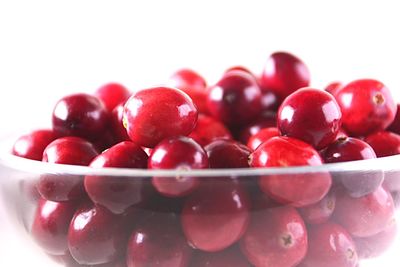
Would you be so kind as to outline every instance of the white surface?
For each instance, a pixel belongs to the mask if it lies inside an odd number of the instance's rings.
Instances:
[[[14,129],[27,129],[48,124],[54,102],[63,94],[81,91],[91,92],[104,82],[117,81],[126,85],[132,90],[164,82],[173,70],[187,66],[199,70],[212,84],[228,66],[240,64],[250,67],[254,72],[259,72],[269,54],[276,50],[288,50],[300,56],[310,67],[314,87],[322,87],[332,80],[348,81],[357,78],[368,77],[381,79],[400,100],[400,80],[399,76],[400,44],[398,37],[398,26],[400,22],[396,1],[358,1],[354,0],[320,1],[316,0],[290,1],[238,1],[176,1],[134,1],[70,0],[66,1],[42,0],[28,1],[0,1],[0,133]],[[4,224],[0,217],[0,266],[44,266],[34,263],[34,257]],[[379,266],[396,266],[387,263]]]

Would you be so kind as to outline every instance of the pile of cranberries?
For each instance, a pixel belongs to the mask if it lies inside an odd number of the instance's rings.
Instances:
[[[362,79],[345,84],[334,82],[323,91],[309,87],[310,75],[306,65],[296,57],[286,52],[277,52],[270,56],[261,75],[257,76],[240,66],[229,68],[215,85],[208,86],[200,75],[189,69],[180,70],[173,74],[168,85],[129,92],[124,86],[114,83],[105,85],[92,94],[75,94],[64,97],[56,103],[52,117],[52,129],[37,130],[18,138],[11,153],[24,158],[56,164],[80,165],[95,168],[125,168],[159,170],[172,169],[181,171],[175,176],[131,177],[45,173],[35,183],[37,208],[30,233],[40,247],[50,256],[66,266],[139,267],[357,267],[360,260],[378,256],[390,246],[396,235],[394,196],[400,191],[399,175],[381,172],[326,172],[269,174],[247,177],[235,175],[224,177],[196,177],[191,170],[219,168],[259,168],[301,166],[319,166],[323,164],[370,159],[400,154],[400,112],[387,87],[378,80]]]

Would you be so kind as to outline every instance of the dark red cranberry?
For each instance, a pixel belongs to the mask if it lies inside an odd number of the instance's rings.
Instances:
[[[177,89],[165,87],[152,87],[154,88],[145,89],[137,92],[126,102],[124,110],[124,124],[132,141],[144,147],[153,147],[159,143],[163,139],[180,135],[188,135],[194,129],[198,116],[198,112],[192,101],[187,94]]]
[[[116,106],[112,112],[111,115],[111,132],[114,138],[118,142],[126,141],[130,141],[130,139],[125,128],[123,124],[123,115],[124,105],[120,104],[121,105]]]
[[[214,252],[222,250],[230,246],[240,239],[246,230],[250,217],[249,213],[250,205],[250,201],[246,191],[237,184],[231,181],[224,181],[219,184],[218,177],[213,181],[209,181],[188,197],[184,205],[181,219],[183,230],[188,241],[194,248],[209,252]]]
[[[344,228],[337,224],[330,222],[327,223],[313,226],[309,229],[309,245],[307,255],[301,265],[303,267],[355,267],[358,263],[358,257],[356,248],[351,236]]]
[[[207,155],[203,148],[192,139],[188,137],[177,137],[166,139],[161,142],[153,149],[148,162],[148,169],[173,169],[185,171],[195,169],[205,169],[209,167]],[[171,197],[178,197],[187,195],[197,188],[199,184],[198,178],[182,174],[182,176],[172,177],[152,177],[152,183],[155,188],[160,194]]]
[[[296,90],[300,88],[308,86],[310,81],[310,74],[308,69],[306,65],[298,58],[291,54],[284,52],[277,52],[273,53],[267,61],[260,79],[261,88],[270,90],[276,93],[281,99],[285,99],[285,98]]]
[[[238,142],[231,140],[227,140],[221,139],[213,142],[206,146],[205,149],[209,158],[210,168],[249,168],[249,158],[251,151],[248,147]]]
[[[77,202],[54,202],[43,199],[40,199],[38,205],[33,221],[33,224],[31,230],[31,234],[38,245],[47,253],[54,255],[64,255],[68,250],[68,245],[67,238],[69,225],[77,207]]]
[[[335,96],[336,93],[343,87],[343,83],[338,81],[334,81],[336,82],[332,82],[325,87],[325,91],[329,93],[333,96]]]
[[[52,119],[53,129],[55,133],[61,136],[75,136],[85,138],[89,140],[96,140],[100,134],[104,132],[108,126],[109,120],[109,114],[104,105],[97,97],[91,95],[80,93],[82,94],[76,94],[64,97],[55,106]]]
[[[389,192],[382,187],[379,187],[375,192],[359,198],[353,198],[344,191],[340,190],[337,193],[336,207],[333,215],[333,219],[347,229],[349,233],[356,237],[368,237],[377,234],[385,229],[394,217],[394,205],[393,200]]]
[[[229,266],[234,267],[251,267],[250,263],[246,259],[242,254],[240,250],[235,246],[232,247],[219,252],[210,253],[202,252],[197,252],[193,257],[190,266],[193,267],[225,267]]]
[[[387,130],[395,133],[400,135],[400,104],[397,104],[397,111],[394,119],[392,123],[387,129]]]
[[[49,144],[45,150],[43,156],[43,161],[48,163],[63,164],[87,166],[98,154],[98,153],[92,144],[85,140],[77,137],[64,137],[56,140]],[[83,178],[81,175],[63,174],[42,174],[38,184],[38,190],[42,197],[48,200],[57,201],[64,201],[78,199],[86,196],[83,184]]]
[[[94,206],[88,203],[81,206],[76,212],[70,224],[68,235],[68,244],[70,252],[74,259],[80,264],[94,265],[112,262],[124,255],[128,237],[126,231],[127,230],[126,223],[121,215],[114,215],[106,209],[99,206]]]
[[[185,238],[180,227],[179,221],[174,214],[166,214],[156,213],[149,216],[143,217],[141,221],[137,223],[129,239],[127,251],[127,267],[143,267],[147,266],[174,267],[188,267],[192,252],[192,251]]]
[[[98,152],[100,153],[118,143],[119,143],[119,140],[117,140],[111,130],[106,130],[103,134],[99,136],[96,140],[92,141],[92,143]]]
[[[86,191],[90,198],[94,203],[105,207],[114,213],[124,213],[129,207],[142,202],[148,198],[149,192],[145,178],[135,177],[98,176],[94,175],[85,176],[84,184]],[[114,167],[112,168],[133,168],[146,169],[148,156],[141,148],[141,147],[132,142],[126,141],[116,145],[105,151],[94,159],[89,166],[95,168]]]
[[[268,90],[263,90],[262,92],[261,103],[263,112],[264,111],[277,111],[281,103],[281,99],[272,91]]]
[[[315,173],[272,175],[264,176],[260,177],[259,183],[260,189],[274,200],[280,203],[287,204],[297,207],[301,207],[313,204],[321,200],[328,192],[331,186],[331,176],[327,173],[322,172],[320,173]],[[319,166],[323,164],[322,160],[316,150],[308,144],[296,139],[288,137],[274,137],[259,146],[250,156],[250,163],[251,167],[278,167],[301,166]]]
[[[243,125],[248,123],[261,112],[261,91],[255,79],[252,75],[242,71],[230,71],[223,76],[218,82],[217,84],[209,88],[208,93],[207,105],[209,112],[213,117],[227,125]]]
[[[116,83],[108,83],[98,88],[94,94],[96,96],[103,102],[107,110],[110,112],[117,106],[124,103],[130,96],[131,94],[129,90],[127,88],[120,84]]]
[[[242,71],[252,75],[254,77],[256,76],[247,68],[243,66],[237,65],[238,66],[233,66],[227,69],[225,72],[226,73],[233,71]]]
[[[251,136],[252,136],[259,132],[261,129],[271,127],[276,127],[276,113],[272,111],[263,111],[260,115],[255,121],[244,127],[239,131],[238,138],[239,141],[245,144],[247,144]]]
[[[307,224],[320,224],[326,222],[330,218],[334,211],[335,207],[336,200],[336,196],[334,192],[332,191],[331,191],[320,201],[314,204],[301,208],[298,209],[299,212],[304,220]]]
[[[335,140],[341,125],[341,112],[339,107],[332,95],[324,91],[310,88],[304,88],[297,91],[286,98],[281,105],[278,112],[277,125],[282,135],[284,135],[302,140],[312,145],[317,149],[321,149],[325,147]]]
[[[382,157],[395,155],[400,154],[400,135],[391,132],[385,131],[381,131],[370,135],[365,138],[365,142],[367,142],[373,149],[378,157]]]
[[[220,122],[211,117],[204,115],[200,114],[197,122],[196,126],[189,136],[192,138],[203,147],[214,141],[218,139],[232,139],[232,136],[229,130]]]
[[[370,79],[360,79],[352,82],[346,85],[336,93],[335,97],[341,109],[343,115],[342,117],[343,127],[350,135],[357,136],[365,136],[377,131],[386,129],[394,120],[397,108],[395,103],[388,88],[379,81]]]
[[[280,135],[279,130],[275,127],[271,127],[267,128],[264,128],[259,131],[259,132],[252,136],[250,138],[247,144],[247,145],[251,150],[255,150],[260,145],[264,142],[268,140],[273,137],[278,136]]]
[[[241,241],[241,249],[243,253],[252,264],[256,266],[270,266],[289,267],[296,266],[305,257],[307,250],[307,232],[304,222],[297,211],[291,207],[277,207],[258,211],[252,214],[251,222]]]
[[[44,150],[49,144],[57,138],[57,135],[51,130],[47,130],[35,130],[28,134],[22,136],[17,139],[13,146],[12,151],[13,155],[33,160],[40,161],[42,160]]]

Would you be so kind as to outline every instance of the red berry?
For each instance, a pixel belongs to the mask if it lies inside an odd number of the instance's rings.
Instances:
[[[262,92],[261,103],[263,112],[264,111],[277,111],[281,103],[281,99],[272,91],[268,90],[263,90]]]
[[[236,267],[251,267],[250,263],[246,259],[238,249],[235,245],[234,247],[229,248],[219,252],[210,253],[202,252],[197,252],[192,259],[190,267],[229,267],[227,266]]]
[[[128,134],[133,142],[145,147],[153,147],[159,143],[163,139],[180,135],[188,135],[194,128],[197,120],[198,114],[197,110],[189,96],[177,89],[165,87],[152,87],[154,88],[145,89],[137,92],[126,102],[124,110],[124,123]]]
[[[307,231],[304,222],[296,210],[291,207],[278,207],[261,210],[252,214],[251,222],[246,232],[241,241],[241,248],[243,253],[252,264],[256,266],[268,266],[291,267],[296,266],[305,257],[307,250]]]
[[[329,93],[333,96],[335,96],[335,95],[343,86],[342,82],[335,81],[337,82],[332,82],[325,87],[325,91]]]
[[[373,149],[378,157],[383,157],[395,155],[400,154],[400,135],[386,131],[381,131],[370,135],[365,138],[365,142],[367,142]]]
[[[116,83],[108,83],[98,88],[94,94],[96,96],[103,102],[107,110],[110,112],[117,106],[124,103],[130,96],[131,94],[129,90],[127,88],[120,84]]]
[[[40,161],[42,160],[44,150],[49,144],[57,138],[57,135],[51,130],[37,130],[22,136],[17,139],[13,146],[12,151],[13,155],[33,160]]]
[[[272,111],[265,111],[260,114],[260,115],[256,120],[244,127],[240,129],[238,136],[238,140],[245,144],[247,144],[251,136],[252,136],[259,132],[261,129],[271,127],[276,127],[276,113]]]
[[[276,175],[260,176],[259,185],[263,192],[279,203],[288,204],[297,207],[301,207],[316,203],[322,199],[328,192],[331,186],[331,178],[329,174],[324,172],[314,173]],[[288,137],[274,137],[259,146],[250,156],[250,163],[251,167],[278,167],[301,166],[319,166],[323,164],[322,160],[316,150],[309,145],[299,140]]]
[[[279,136],[279,130],[275,127],[271,127],[267,128],[264,128],[259,131],[259,132],[252,136],[250,138],[247,144],[248,147],[252,150],[256,150],[260,144],[261,145],[263,142],[267,141],[273,137]]]
[[[400,134],[400,104],[397,104],[397,111],[394,119],[392,123],[388,128],[387,130],[393,132],[397,134]]]
[[[226,73],[233,71],[242,71],[252,75],[254,77],[256,76],[247,68],[243,66],[237,65],[238,66],[233,66],[227,69],[225,72]]]
[[[123,124],[123,115],[124,105],[120,104],[121,105],[116,106],[112,112],[111,115],[111,132],[114,138],[118,142],[126,141],[130,141],[130,139],[125,128]]]
[[[334,98],[328,93],[320,90],[309,88],[304,88],[297,91],[286,98],[281,105],[278,112],[277,125],[282,135],[284,135],[302,140],[312,145],[317,149],[321,149],[325,147],[335,140],[341,125],[341,112],[339,107]]]
[[[388,88],[379,81],[370,79],[363,79],[354,81],[344,86],[335,96],[343,115],[342,117],[343,127],[350,135],[359,136],[365,136],[377,131],[386,129],[394,120],[397,108]]]
[[[187,137],[180,136],[163,140],[153,149],[148,162],[148,169],[175,169],[185,171],[193,169],[205,169],[209,167],[207,155],[203,148],[192,139]],[[152,183],[155,188],[160,194],[171,197],[178,197],[187,195],[197,188],[199,184],[198,178],[191,176],[187,176],[183,174],[182,176],[172,177],[152,177]]]
[[[124,213],[129,207],[142,202],[147,199],[149,194],[148,185],[144,178],[134,177],[126,177],[104,176],[89,175],[85,177],[84,184],[86,191],[90,198],[94,203],[105,207],[114,213]],[[112,168],[133,168],[146,169],[148,156],[141,148],[141,147],[132,142],[125,141],[116,145],[105,151],[94,159],[89,166],[95,168],[114,167]]]
[[[303,267],[353,267],[357,266],[358,260],[357,251],[353,240],[347,231],[339,225],[329,222],[328,223],[312,226],[309,230],[309,246],[307,255],[301,265]]]
[[[232,139],[232,136],[229,130],[220,122],[208,116],[200,114],[197,122],[196,126],[189,136],[192,138],[203,147],[214,141],[218,139]]]
[[[227,140],[221,139],[213,142],[206,146],[205,149],[209,158],[210,168],[249,168],[249,158],[251,151],[248,147],[238,142],[231,140]]]
[[[335,207],[336,200],[336,196],[334,192],[331,191],[331,192],[326,195],[322,200],[314,204],[301,208],[297,209],[306,223],[311,224],[320,224],[326,222],[330,218],[334,211]]]
[[[298,58],[291,54],[284,52],[276,52],[271,55],[266,64],[260,80],[261,87],[264,89],[268,89],[276,93],[281,99],[285,99],[285,98],[296,90],[303,87],[309,86],[310,78],[310,74],[308,69],[306,65]]]

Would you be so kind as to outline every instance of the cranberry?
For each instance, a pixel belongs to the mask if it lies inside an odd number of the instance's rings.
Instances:
[[[335,96],[335,95],[343,86],[342,82],[336,81],[337,82],[333,82],[329,84],[325,87],[325,91],[329,93],[333,96]]]
[[[104,105],[97,97],[91,95],[80,93],[82,94],[76,94],[64,97],[57,103],[54,109],[52,121],[53,125],[53,130],[58,134],[62,136],[75,136],[85,138],[89,140],[96,140],[99,135],[108,127],[109,115]]]
[[[303,267],[322,267],[320,266],[329,267],[357,267],[358,259],[357,251],[354,242],[348,232],[343,228],[341,226],[334,223],[329,222],[327,223],[313,226],[309,230],[309,246],[307,255],[301,265]]]
[[[97,89],[94,95],[98,97],[104,104],[107,110],[110,112],[117,106],[124,103],[130,96],[131,94],[129,90],[127,88],[120,84],[116,83],[109,83],[104,85]]]
[[[119,142],[126,141],[130,141],[130,139],[124,126],[123,125],[123,115],[124,105],[120,104],[121,105],[116,106],[112,112],[111,115],[111,132],[114,138]]]
[[[116,140],[115,136],[113,134],[110,129],[108,130],[106,130],[103,134],[99,136],[96,140],[92,141],[92,143],[98,152],[100,153],[118,143],[119,141],[120,140]]]
[[[197,122],[196,126],[189,136],[192,138],[203,147],[216,140],[217,139],[232,139],[232,136],[229,130],[220,122],[208,116],[200,114]]]
[[[47,130],[37,130],[30,133],[22,136],[18,138],[18,139],[14,144],[12,150],[12,154],[21,157],[33,160],[40,161],[42,160],[44,150],[49,144],[57,138],[57,135],[51,130]]]
[[[183,230],[189,243],[195,248],[209,252],[214,252],[222,250],[230,246],[240,239],[246,230],[250,218],[249,214],[250,202],[246,191],[237,184],[230,181],[220,181],[217,179],[209,181],[191,195],[189,196],[184,205],[181,217]]]
[[[77,207],[77,202],[54,202],[43,199],[40,199],[38,205],[31,230],[31,234],[34,239],[45,252],[54,255],[64,255],[68,250],[68,246],[67,237],[69,225]]]
[[[92,201],[97,204],[105,207],[114,213],[124,213],[129,207],[142,202],[147,199],[149,194],[146,182],[144,178],[136,177],[126,177],[104,176],[89,175],[85,177],[84,184],[87,193]],[[116,145],[105,151],[94,159],[91,163],[89,167],[96,168],[110,167],[117,168],[137,168],[146,169],[148,156],[141,148],[141,147],[132,142],[125,141]]]
[[[238,139],[242,142],[242,143],[247,144],[251,136],[252,136],[259,132],[261,129],[271,127],[276,127],[276,113],[271,111],[265,111],[260,114],[260,115],[255,121],[244,127],[240,130]]]
[[[145,89],[137,92],[126,102],[124,110],[124,123],[128,134],[133,142],[145,147],[153,147],[163,139],[180,135],[188,135],[194,128],[197,120],[198,114],[197,110],[189,96],[177,89],[165,87],[152,87],[154,88]]]
[[[320,173],[315,173],[272,175],[264,176],[260,177],[259,184],[263,192],[279,203],[288,204],[297,207],[301,207],[316,203],[322,199],[328,192],[331,186],[331,176],[327,173],[322,172]],[[259,146],[250,156],[250,165],[253,167],[277,167],[300,166],[318,166],[323,164],[322,160],[316,150],[309,145],[299,140],[288,137],[274,137]]]
[[[382,157],[395,155],[400,154],[400,135],[386,131],[381,131],[370,135],[365,138],[365,140],[373,149],[378,157]]]
[[[191,262],[191,267],[225,267],[229,266],[240,267],[251,267],[250,263],[246,259],[238,249],[235,245],[234,247],[229,248],[219,252],[209,253],[204,252],[200,252],[196,253]]]
[[[277,207],[258,211],[252,214],[251,222],[246,232],[241,241],[241,248],[243,253],[252,264],[256,266],[270,266],[289,267],[296,266],[305,257],[307,250],[307,231],[304,222],[297,211],[291,207]]]
[[[257,133],[251,137],[250,138],[247,144],[248,147],[252,150],[257,150],[255,149],[264,142],[275,136],[279,136],[279,130],[275,127],[268,127],[270,128],[266,128],[262,129]]]
[[[388,88],[379,81],[370,79],[360,79],[352,82],[344,86],[335,96],[343,114],[342,119],[344,129],[351,135],[358,136],[365,136],[377,131],[386,129],[394,120],[397,108]]]
[[[228,125],[242,125],[247,123],[261,112],[261,91],[255,79],[251,74],[241,71],[230,71],[223,76],[218,82],[217,84],[209,88],[208,93],[207,105],[210,115]]]
[[[300,88],[308,86],[310,81],[310,74],[308,69],[306,65],[298,58],[291,54],[284,52],[276,52],[271,55],[266,64],[260,80],[260,83],[262,88],[271,90],[277,94],[281,99],[285,99],[285,98],[296,90]]]
[[[173,138],[166,139],[159,143],[153,150],[148,163],[148,169],[175,169],[185,171],[193,169],[205,169],[209,167],[207,155],[203,148],[192,139],[190,138],[181,136]],[[199,181],[196,177],[188,176],[182,174],[181,176],[173,177],[152,177],[152,183],[156,190],[163,195],[171,197],[178,197],[187,195],[197,188]]]
[[[278,127],[283,136],[285,135],[303,140],[318,149],[322,149],[334,141],[340,129],[341,123],[341,112],[339,107],[334,98],[328,93],[320,90],[309,88],[303,88],[288,96],[283,102],[279,109],[277,121]]]
[[[397,134],[400,134],[400,104],[397,104],[397,111],[394,119],[392,123],[388,128],[387,130],[393,132]]]
[[[272,91],[268,90],[263,90],[261,99],[262,109],[264,111],[277,111],[281,103],[281,101],[279,97]]]
[[[240,71],[245,72],[252,75],[254,77],[256,77],[249,69],[243,66],[237,65],[238,66],[233,66],[227,69],[225,72],[226,73],[233,71]]]
[[[126,222],[124,221],[122,216],[113,214],[106,209],[99,206],[94,206],[85,202],[76,212],[71,222],[68,233],[68,243],[70,252],[74,259],[80,264],[89,264],[93,265],[113,262],[123,255],[125,251],[127,239],[126,230]]]
[[[351,235],[358,237],[366,237],[374,235],[384,230],[394,217],[394,204],[390,193],[381,187],[379,187],[375,192],[359,198],[352,198],[345,192],[339,189],[337,193],[336,207],[332,218],[348,230]]]
[[[51,163],[60,164],[78,165],[87,166],[98,154],[98,153],[92,144],[85,140],[77,137],[64,137],[56,140],[49,144],[45,150],[43,156],[43,161]],[[86,196],[83,184],[83,177],[79,175],[65,174],[42,174],[38,184],[38,190],[42,197],[48,200],[57,201],[64,201],[78,199]]]
[[[249,158],[251,151],[248,147],[238,142],[231,140],[227,140],[221,139],[213,142],[206,146],[205,149],[209,158],[210,168],[249,168]]]
[[[334,192],[331,191],[331,192],[326,195],[322,200],[316,203],[299,209],[299,211],[302,217],[306,223],[311,224],[320,224],[325,222],[330,218],[334,211],[335,207],[336,200],[336,196]]]

